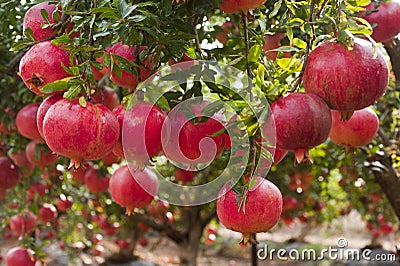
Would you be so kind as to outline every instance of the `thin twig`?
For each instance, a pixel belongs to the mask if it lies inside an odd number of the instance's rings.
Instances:
[[[197,15],[195,15],[195,18],[193,24],[195,38],[196,52],[196,56],[199,58],[201,58],[202,51],[201,48],[199,36],[197,29],[197,26],[199,22],[199,16]]]
[[[254,99],[254,97],[252,91],[251,92],[252,86],[252,73],[250,64],[248,60],[248,58],[250,51],[249,32],[248,24],[248,20],[246,14],[242,13],[242,20],[244,28],[244,32],[245,48],[245,52],[246,68],[248,79],[249,85],[248,86],[249,91],[250,101],[251,103]]]

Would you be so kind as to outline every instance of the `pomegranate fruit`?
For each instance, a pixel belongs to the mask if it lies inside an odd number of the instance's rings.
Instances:
[[[12,188],[16,186],[20,180],[20,173],[16,166],[6,157],[0,157],[0,190],[4,190]]]
[[[101,172],[93,167],[88,167],[84,176],[84,181],[86,186],[90,192],[95,193],[103,193],[107,191],[109,186],[109,182],[110,180],[109,176],[103,176]]]
[[[47,204],[46,202],[39,210],[40,216],[40,221],[45,222],[43,223],[51,222],[57,219],[58,212],[55,206],[51,204]]]
[[[9,154],[10,159],[14,162],[13,163],[21,169],[22,173],[29,175],[30,174],[33,172],[35,165],[30,162],[27,157],[26,152],[25,150],[20,150],[13,153]]]
[[[49,149],[46,144],[41,144],[34,140],[33,140],[27,145],[26,150],[26,154],[29,161],[31,163],[38,166],[43,169],[47,166],[53,165],[56,162],[58,158],[57,154],[54,153],[50,150]]]
[[[36,124],[37,122],[37,129],[41,137],[44,138],[43,133],[43,122],[45,115],[50,107],[57,102],[62,99],[63,99],[63,96],[60,94],[56,94],[58,95],[53,95],[46,98],[40,105],[37,111]]]
[[[47,2],[43,2],[38,4],[31,7],[25,14],[23,21],[23,31],[25,32],[26,29],[29,28],[32,30],[35,41],[38,41],[50,38],[56,36],[57,32],[57,29],[52,29],[51,25],[50,27],[42,28],[42,24],[52,24],[56,22],[52,15],[57,5]],[[42,10],[46,11],[48,15],[49,21],[48,23],[41,14]],[[62,12],[59,12],[60,17]]]
[[[258,177],[251,177],[257,179],[254,187],[248,191],[245,201],[244,209],[239,209],[237,202],[238,195],[231,187],[231,182],[229,182],[220,190],[216,206],[217,214],[221,223],[228,229],[242,233],[242,237],[241,244],[246,244],[249,242],[253,244],[257,244],[253,234],[260,232],[266,232],[276,225],[281,215],[282,209],[282,196],[280,191],[274,184],[267,180],[257,176]]]
[[[20,213],[15,215],[10,218],[9,223],[11,230],[18,236],[23,236],[30,233],[36,226],[36,222],[37,218],[36,215],[29,211],[25,210]]]
[[[179,168],[175,170],[174,175],[176,179],[177,180],[183,183],[187,183],[193,181],[194,178],[196,174],[197,173],[193,171],[189,171],[182,169]]]
[[[46,185],[42,184],[38,183],[40,184],[32,184],[28,191],[27,196],[27,200],[33,200],[36,198],[34,197],[40,198],[44,195],[46,194],[46,189],[47,189]]]
[[[58,210],[64,212],[71,208],[73,204],[73,200],[71,196],[66,196],[65,194],[61,194],[58,199],[57,201],[57,205],[56,205]]]
[[[323,43],[316,48],[311,52],[304,72],[303,79],[304,86],[307,92],[316,94],[326,101],[330,108],[340,111],[343,119],[348,120],[354,111],[362,109],[371,105],[381,97],[385,92],[388,85],[389,75],[388,65],[384,56],[380,50],[373,48],[371,43],[365,40],[358,38],[354,38],[354,45],[351,50],[345,45],[334,40]]]
[[[35,256],[32,256],[31,252],[24,248],[20,247],[14,247],[7,252],[6,258],[6,262],[7,266],[35,266],[36,264],[36,260],[37,260]]]
[[[83,162],[79,168],[74,168],[70,169],[70,173],[74,181],[80,183],[84,183],[84,176],[88,168],[92,167],[92,164],[88,162]]]
[[[142,171],[136,171],[133,176],[129,169],[136,166],[132,166],[124,165],[117,169],[111,177],[109,185],[109,190],[112,197],[115,202],[121,206],[126,208],[128,214],[132,212],[136,208],[141,208],[146,206],[151,203],[158,190],[158,183],[157,176],[147,168]]]
[[[239,13],[241,12],[246,14],[247,13],[252,11],[253,9],[258,7],[262,5],[267,1],[265,0],[222,0],[222,2],[220,6],[221,11],[222,11],[226,13]]]
[[[365,13],[373,9],[375,2],[371,2],[369,5],[365,6],[365,12],[359,14],[372,25],[376,23],[376,27],[373,28],[373,32],[371,36],[376,42],[387,42],[391,40],[397,36],[400,32],[400,0],[393,0],[387,2],[381,1],[377,11],[365,15]]]
[[[40,104],[38,103],[33,103],[27,105],[20,110],[17,114],[16,119],[16,125],[19,133],[23,136],[29,139],[37,140],[41,141],[42,140],[42,136],[40,134],[38,130],[37,123],[36,118],[37,120],[37,114]]]
[[[225,138],[224,134],[211,136],[221,131],[224,127],[222,122],[224,119],[220,113],[216,113],[204,122],[200,121],[203,117],[202,110],[211,103],[204,101],[201,103],[184,103],[173,108],[169,113],[162,129],[163,151],[165,156],[170,160],[183,164],[193,166],[202,163],[208,163],[214,160],[223,150],[225,146]],[[185,112],[191,112],[197,121],[195,123],[186,117]]]
[[[121,158],[112,152],[110,153],[101,159],[102,160],[104,165],[112,165],[112,164],[121,162]]]
[[[123,87],[128,88],[132,91],[134,91],[139,82],[138,75],[137,73],[131,73],[121,69],[122,75],[120,78],[115,72],[111,72],[111,68],[106,68],[106,72],[109,77],[113,83],[119,86]],[[138,63],[134,56],[135,52],[135,47],[131,47],[127,45],[125,45],[121,42],[119,42],[109,48],[108,51],[111,56],[115,54],[116,55],[124,58],[132,62]],[[143,81],[147,79],[151,75],[151,71],[153,67],[151,62],[151,58],[147,57],[144,61],[140,63],[140,80]],[[140,46],[139,53],[148,47]],[[135,71],[137,69],[132,69]]]
[[[66,99],[62,99],[50,107],[45,116],[43,124],[43,134],[50,149],[56,153],[62,155],[71,159],[71,166],[73,165],[77,168],[84,159],[89,160],[95,160],[100,159],[109,153],[113,148],[117,142],[120,134],[120,127],[117,119],[109,109],[100,104],[94,104],[87,102],[85,108],[80,104],[78,99],[70,101]]]
[[[379,117],[375,114],[371,108],[363,108],[365,109],[355,111],[350,120],[346,121],[342,121],[340,118],[340,114],[338,111],[332,110],[332,127],[329,136],[334,143],[341,146],[352,148],[364,146],[371,142],[376,135],[379,129]]]
[[[102,68],[103,69],[98,69],[91,64],[91,68],[93,75],[94,79],[97,81],[101,80],[106,74],[106,69],[103,62],[104,58],[104,55],[96,59],[96,61],[101,64]]]
[[[36,44],[29,50],[25,54],[20,61],[19,70],[21,78],[27,87],[33,92],[38,95],[43,96],[40,90],[43,86],[70,76],[63,68],[62,64],[69,68],[70,64],[70,51],[66,50],[54,45],[49,41],[44,41]],[[61,91],[55,91],[50,94],[57,94]]]
[[[283,198],[283,211],[291,211],[296,210],[296,209],[298,206],[298,200],[295,198],[289,195],[285,195]]]
[[[108,108],[108,109],[112,110],[118,106],[119,106],[119,99],[118,95],[115,91],[115,90],[107,86],[102,89],[96,89],[96,94],[95,92],[92,96],[92,102],[94,103],[98,103],[102,104]]]
[[[265,52],[266,57],[271,60],[275,60],[278,56],[278,51],[275,50],[282,46],[281,44],[281,40],[285,38],[287,34],[283,33],[276,33],[274,34],[268,34],[264,35],[264,42],[263,49]],[[283,58],[289,58],[291,57],[291,53],[289,52],[285,52],[281,54]]]
[[[276,147],[280,149],[289,150],[294,150],[297,163],[307,161],[312,163],[307,150],[324,142],[328,137],[332,122],[331,113],[329,108],[323,100],[314,94],[304,93],[292,93],[280,98],[271,104],[271,111],[274,118],[276,129]]]
[[[159,154],[162,148],[161,132],[165,117],[164,112],[157,106],[147,102],[139,102],[131,109],[126,111],[123,123],[122,134],[123,151],[124,151],[126,160],[134,160],[139,167],[142,168],[147,164],[151,158]]]

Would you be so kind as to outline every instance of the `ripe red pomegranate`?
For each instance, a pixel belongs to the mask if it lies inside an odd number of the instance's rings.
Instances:
[[[20,168],[22,173],[27,174],[27,175],[31,174],[34,169],[35,165],[30,162],[27,157],[26,152],[25,150],[19,150],[15,152],[10,154],[9,155],[10,159],[12,160],[14,164]]]
[[[221,26],[222,32],[221,32],[216,35],[216,39],[221,43],[224,44],[228,42],[228,34],[230,33],[237,34],[235,35],[239,34],[239,30],[237,26],[231,22],[224,22]]]
[[[266,57],[271,60],[275,60],[278,56],[278,51],[273,51],[275,50],[282,46],[280,42],[286,37],[286,33],[276,33],[274,34],[268,34],[264,35],[264,42],[263,49],[265,52]],[[284,52],[282,55],[283,58],[289,58],[291,57],[291,53],[289,52]]]
[[[37,111],[37,115],[36,119],[37,127],[39,133],[42,138],[44,138],[43,133],[43,122],[45,115],[50,107],[57,102],[62,99],[63,99],[63,96],[60,94],[56,94],[58,95],[53,95],[49,97],[46,98],[40,105]]]
[[[35,198],[35,196],[39,198],[41,198],[46,192],[46,185],[42,184],[38,183],[40,184],[32,184],[28,191],[27,196],[27,200],[34,200]]]
[[[50,149],[56,153],[62,155],[71,159],[71,164],[78,168],[83,160],[95,160],[100,159],[112,150],[118,140],[120,132],[119,124],[117,119],[110,110],[100,104],[94,104],[87,102],[86,107],[81,106],[78,99],[70,101],[66,99],[62,99],[50,107],[45,116],[43,124],[43,134]]]
[[[119,105],[113,109],[113,113],[116,117],[119,123],[120,127],[120,134],[119,139],[117,143],[114,147],[112,152],[116,155],[121,158],[125,158],[124,151],[123,152],[122,138],[123,126],[125,114],[126,113],[125,109],[123,105]]]
[[[113,83],[119,86],[123,87],[128,88],[132,91],[134,91],[139,82],[138,78],[137,73],[132,73],[122,70],[122,75],[120,78],[115,72],[111,72],[110,68],[106,68],[106,72],[109,77]],[[112,57],[113,54],[122,57],[130,61],[138,63],[134,57],[135,51],[135,47],[130,47],[127,45],[125,45],[121,42],[119,42],[109,48],[108,51]],[[151,75],[151,71],[153,67],[151,62],[151,58],[147,57],[140,65],[140,73],[141,81],[145,80]],[[142,45],[139,50],[139,53],[148,48]],[[137,71],[134,68],[133,71]]]
[[[43,208],[42,206],[39,210],[40,216],[40,221],[45,222],[43,223],[51,222],[57,219],[57,217],[58,213],[56,208],[54,205],[45,203],[47,204],[43,204]]]
[[[175,179],[183,183],[187,183],[193,181],[194,178],[196,174],[196,172],[192,171],[188,171],[183,169],[177,168],[174,173]]]
[[[289,195],[285,195],[283,198],[283,211],[289,211],[296,210],[296,209],[298,206],[298,200],[295,198]]]
[[[65,194],[61,194],[58,199],[57,201],[57,205],[56,205],[58,210],[64,212],[71,208],[73,204],[73,200],[71,196],[66,196]]]
[[[119,106],[119,99],[118,95],[115,91],[115,90],[107,86],[101,89],[96,89],[96,93],[92,95],[92,102],[94,103],[98,103],[102,104],[111,110],[112,110],[118,106]]]
[[[121,158],[112,152],[110,153],[101,159],[102,160],[104,165],[112,165],[112,164],[121,162]]]
[[[384,235],[388,235],[392,233],[394,229],[394,227],[392,223],[390,222],[385,222],[381,224],[379,228],[381,233]]]
[[[261,177],[252,177],[256,179],[256,185],[247,192],[245,208],[239,210],[237,203],[238,194],[231,189],[231,182],[228,182],[220,191],[216,206],[218,218],[223,225],[228,229],[242,233],[242,237],[241,244],[246,244],[249,242],[256,245],[254,234],[260,232],[266,232],[276,225],[281,215],[282,209],[282,196],[280,190],[271,182]]]
[[[20,213],[15,215],[10,218],[9,223],[11,230],[18,236],[23,236],[30,233],[36,226],[36,222],[37,218],[36,215],[29,211],[25,210]]]
[[[348,120],[354,111],[362,109],[371,105],[381,97],[385,92],[388,85],[389,75],[388,65],[384,56],[380,50],[373,48],[371,43],[365,40],[358,38],[354,38],[354,45],[351,50],[345,45],[334,40],[323,43],[311,52],[304,72],[303,79],[304,86],[307,92],[313,93],[324,99],[330,108],[340,111],[343,119]]]
[[[43,86],[70,76],[63,68],[62,64],[69,68],[70,64],[70,51],[66,50],[54,45],[49,41],[45,41],[35,44],[22,58],[19,67],[20,76],[27,87],[36,94],[43,96],[40,90]],[[61,92],[57,91],[50,94],[57,94]]]
[[[222,122],[224,118],[218,112],[204,122],[201,122],[202,116],[202,110],[211,103],[204,101],[201,103],[192,103],[188,106],[185,102],[181,109],[180,105],[172,109],[169,113],[162,129],[163,151],[166,157],[170,160],[187,165],[194,166],[201,163],[208,163],[215,159],[223,150],[225,146],[225,137],[222,133],[216,136],[212,136],[224,128]],[[185,112],[191,112],[197,120],[195,124],[186,117]]]
[[[127,213],[131,213],[135,208],[141,208],[146,206],[151,203],[158,190],[158,181],[156,175],[147,168],[142,171],[136,171],[133,176],[128,167],[128,165],[124,165],[115,171],[111,178],[109,186],[109,190],[112,197],[115,202],[120,205],[127,208]],[[136,166],[130,165],[131,169]]]
[[[400,0],[393,0],[388,2],[381,1],[377,11],[369,14],[365,16],[365,13],[370,10],[374,9],[375,2],[371,2],[369,5],[365,6],[365,12],[359,14],[372,25],[377,24],[373,29],[373,32],[371,36],[376,42],[387,42],[391,40],[395,37],[400,33]]]
[[[29,139],[37,140],[42,141],[42,138],[38,130],[37,125],[37,121],[36,123],[38,109],[40,105],[39,103],[33,103],[25,106],[17,113],[16,120],[16,125],[19,133],[23,136]]]
[[[255,8],[256,8],[260,6],[266,2],[266,0],[223,0],[220,6],[221,11],[222,11],[226,13],[238,13],[242,12],[246,14],[246,13],[250,12]]]
[[[159,154],[162,148],[161,133],[162,128],[165,118],[164,112],[157,106],[147,102],[139,102],[131,109],[126,111],[124,121],[123,120],[122,137],[123,150],[127,160],[134,160],[139,167],[140,168],[149,163],[149,160],[153,157]]]
[[[20,180],[20,174],[17,168],[8,158],[4,156],[5,157],[0,157],[0,190],[4,190],[12,188],[16,186]]]
[[[93,167],[88,167],[84,176],[84,181],[86,186],[90,192],[95,193],[103,193],[107,191],[109,186],[110,177],[108,176],[103,176],[101,172]]]
[[[98,69],[91,64],[91,69],[95,80],[98,81],[102,79],[106,74],[106,69],[103,62],[104,58],[104,55],[100,57],[95,59],[96,61],[102,65],[102,69]]]
[[[275,120],[276,132],[276,148],[294,151],[297,162],[311,161],[308,154],[308,149],[316,146],[324,142],[328,137],[332,122],[330,109],[323,100],[314,94],[304,93],[292,93],[280,98],[271,104],[271,111]]]
[[[329,136],[333,142],[341,146],[352,148],[364,146],[371,142],[377,134],[379,127],[379,119],[377,115],[373,112],[371,108],[366,108],[354,112],[353,116],[347,121],[342,121],[340,118],[340,114],[338,111],[332,110],[332,127]]]
[[[42,28],[42,24],[51,24],[56,23],[52,15],[56,6],[55,4],[49,4],[49,2],[43,2],[38,4],[31,7],[25,14],[23,21],[23,29],[24,33],[27,28],[31,28],[33,33],[34,39],[36,41],[47,39],[53,37],[57,34],[57,29],[53,29],[50,27]],[[47,12],[49,18],[49,22],[46,22],[41,13],[43,10]],[[62,12],[59,12],[60,17]]]
[[[26,150],[26,155],[30,163],[31,163],[38,166],[43,169],[47,166],[53,165],[57,160],[58,158],[57,154],[54,153],[50,150],[49,149],[46,144],[41,144],[34,140],[33,140],[27,145]]]
[[[7,266],[35,266],[36,264],[36,260],[37,260],[35,256],[32,256],[31,252],[24,248],[20,247],[14,247],[7,252],[6,258],[6,262]]]

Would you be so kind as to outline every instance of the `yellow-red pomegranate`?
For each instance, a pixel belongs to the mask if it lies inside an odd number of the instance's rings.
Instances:
[[[7,266],[35,266],[37,261],[36,256],[32,256],[31,252],[24,248],[20,247],[14,247],[7,252],[6,259]]]
[[[327,103],[330,108],[340,111],[343,119],[348,120],[354,111],[362,109],[371,105],[381,97],[385,92],[388,84],[389,76],[389,72],[388,65],[384,56],[380,50],[373,48],[371,43],[365,40],[358,38],[354,38],[354,47],[350,49],[345,45],[334,40],[323,43],[311,52],[306,66],[303,78],[304,86],[307,92],[313,93],[321,97]]]
[[[117,169],[111,177],[109,185],[109,190],[112,197],[115,202],[121,206],[125,207],[128,213],[132,212],[136,208],[141,208],[146,206],[151,203],[158,190],[158,183],[157,176],[147,168],[142,171],[136,171],[133,176],[129,168],[134,169],[138,167],[125,165]]]
[[[282,196],[280,190],[271,182],[261,177],[251,177],[256,179],[256,183],[254,187],[250,189],[246,195],[245,203],[240,210],[237,202],[238,194],[231,189],[231,182],[229,182],[220,190],[216,207],[219,220],[228,229],[242,233],[242,237],[241,244],[246,244],[249,242],[253,244],[257,244],[253,234],[260,232],[266,232],[276,225],[282,213]]]
[[[373,28],[373,32],[371,36],[376,42],[387,42],[391,40],[395,37],[400,33],[400,0],[392,0],[387,2],[381,0],[377,11],[369,14],[365,16],[365,13],[373,9],[374,9],[375,2],[371,2],[369,5],[365,6],[365,12],[359,14],[372,25],[377,26]]]
[[[94,104],[87,102],[85,107],[80,104],[78,99],[70,101],[66,99],[62,99],[50,107],[45,116],[43,124],[43,132],[46,142],[50,149],[56,153],[71,159],[71,165],[78,167],[83,160],[96,160],[100,159],[109,153],[117,143],[120,132],[119,123],[113,113],[107,108],[100,104]]]
[[[329,108],[321,98],[313,94],[307,93],[292,93],[280,98],[271,104],[271,111],[275,120],[276,132],[276,147],[280,149],[291,150],[295,152],[297,162],[301,162],[306,161],[311,162],[307,150],[324,142],[328,137],[332,122],[331,113]]]
[[[64,50],[58,46],[53,45],[50,41],[44,41],[36,44],[22,57],[19,67],[20,76],[27,87],[36,94],[43,96],[40,90],[43,86],[70,76],[63,68],[62,64],[69,68],[70,64],[70,51]],[[54,94],[59,93],[59,91],[51,93]]]
[[[379,127],[379,121],[378,117],[375,113],[371,108],[366,108],[354,112],[353,116],[347,121],[343,121],[340,119],[340,115],[338,111],[332,110],[332,127],[329,136],[333,142],[341,146],[352,148],[364,146],[371,142],[377,134]]]
[[[58,95],[53,95],[49,97],[46,98],[40,105],[37,111],[36,124],[37,122],[37,129],[41,137],[43,138],[43,122],[45,115],[50,107],[58,101],[64,98],[63,97],[61,94],[56,94]]]

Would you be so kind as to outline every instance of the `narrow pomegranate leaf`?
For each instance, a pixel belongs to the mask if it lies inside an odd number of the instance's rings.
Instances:
[[[49,25],[50,23],[49,15],[48,13],[45,9],[41,9],[41,11],[40,11],[43,18]],[[45,25],[42,25],[42,29],[43,27]]]
[[[42,88],[40,90],[41,93],[46,94],[50,94],[56,91],[63,91],[68,89],[68,81],[60,80],[46,85]]]

